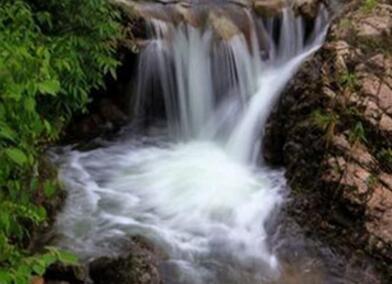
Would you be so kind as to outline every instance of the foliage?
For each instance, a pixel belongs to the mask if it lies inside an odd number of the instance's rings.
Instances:
[[[349,135],[349,139],[352,144],[355,144],[361,141],[363,142],[367,142],[366,133],[364,128],[362,122],[358,121],[350,131]]]
[[[39,255],[32,256],[28,257],[22,257],[18,251],[15,251],[12,256],[8,258],[8,261],[12,263],[12,262],[16,261],[15,265],[11,265],[11,267],[7,270],[3,268],[0,268],[0,283],[4,284],[11,283],[29,283],[31,279],[31,275],[42,276],[45,272],[47,267],[52,264],[58,262],[68,265],[73,265],[77,263],[77,258],[73,255],[67,252],[58,250],[58,249],[52,247],[48,247],[45,252]]]
[[[354,90],[358,85],[358,80],[355,73],[346,72],[340,75],[339,82],[342,86],[351,90]]]
[[[0,283],[28,283],[31,274],[42,274],[46,266],[56,259],[61,259],[60,254],[52,250],[42,255],[30,256],[25,248],[29,238],[29,228],[40,225],[46,218],[45,210],[36,197],[41,189],[49,198],[53,193],[53,183],[49,181],[41,181],[38,175],[38,158],[48,144],[59,138],[62,130],[74,112],[84,110],[89,99],[88,95],[92,89],[102,87],[104,75],[108,73],[114,74],[118,63],[114,58],[116,40],[120,36],[117,12],[104,0],[68,0],[64,1],[50,0],[3,0],[0,8],[0,188]]]
[[[329,112],[317,110],[315,110],[311,115],[311,119],[314,125],[320,128],[324,131],[325,131],[325,137],[328,143],[333,137],[335,132],[335,129],[338,123],[339,119],[339,115],[334,112]]]

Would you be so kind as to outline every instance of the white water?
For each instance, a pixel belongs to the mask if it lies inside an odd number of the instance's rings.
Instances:
[[[278,44],[272,40],[272,31],[267,25],[260,29],[261,21],[248,17],[252,30],[249,44],[243,34],[236,35],[227,42],[216,42],[211,29],[200,30],[190,26],[177,26],[153,20],[154,40],[141,55],[139,75],[139,100],[137,107],[142,109],[144,95],[156,84],[164,97],[170,135],[168,139],[155,134],[148,137],[135,137],[104,148],[86,152],[68,151],[57,157],[60,167],[60,177],[69,193],[66,206],[57,221],[56,227],[61,236],[61,244],[75,251],[85,258],[121,252],[121,243],[131,235],[142,235],[161,248],[170,257],[163,263],[163,270],[169,272],[168,283],[257,283],[276,277],[279,271],[279,263],[269,243],[269,236],[265,226],[283,200],[285,181],[281,171],[258,167],[253,161],[259,156],[261,133],[270,112],[281,91],[303,61],[317,49],[325,37],[326,23],[325,15],[322,11],[312,35],[305,37],[303,22],[288,10],[284,13]],[[262,60],[258,46],[260,30],[267,31],[268,58]]]

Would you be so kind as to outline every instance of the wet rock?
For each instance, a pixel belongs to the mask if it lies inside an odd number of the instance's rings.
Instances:
[[[157,251],[146,241],[139,238],[133,241],[128,250],[130,254],[116,258],[104,257],[94,260],[90,265],[90,276],[95,284],[159,284],[161,282],[158,270],[159,258]]]
[[[240,31],[231,20],[225,17],[214,12],[211,12],[209,16],[209,20],[217,36],[225,41],[228,41],[233,37],[240,34]]]
[[[121,124],[127,121],[127,116],[123,113],[121,109],[108,99],[102,99],[100,103],[99,110],[101,117],[104,121],[109,121],[115,124]]]
[[[194,14],[192,10],[187,7],[183,5],[176,5],[175,8],[176,11],[175,12],[178,16],[181,19],[178,21],[184,22],[190,25],[195,27],[200,25],[200,19]]]
[[[301,15],[308,19],[315,19],[317,16],[319,10],[320,2],[319,0],[295,0],[293,5],[294,9],[295,12],[299,15]]]
[[[256,13],[261,16],[266,17],[272,17],[280,14],[281,13],[283,8],[286,7],[286,1],[282,0],[253,0],[253,8]]]
[[[142,15],[140,9],[140,3],[137,3],[137,1],[127,0],[112,0],[113,3],[121,8],[130,18],[134,19],[142,17]]]
[[[252,0],[229,0],[230,4],[231,3],[245,7],[250,7],[252,3]]]
[[[45,283],[51,283],[55,284],[59,283],[82,284],[86,282],[88,278],[88,274],[86,268],[81,265],[76,265],[72,266],[59,263],[55,263],[48,268],[44,275]]]

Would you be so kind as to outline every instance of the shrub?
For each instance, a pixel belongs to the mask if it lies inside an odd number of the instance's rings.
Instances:
[[[29,239],[28,227],[40,225],[46,218],[45,209],[35,196],[44,188],[44,193],[52,193],[51,181],[43,181],[38,176],[38,159],[47,145],[59,138],[64,127],[75,111],[84,111],[92,89],[102,87],[104,75],[110,72],[114,75],[118,63],[114,56],[116,48],[115,44],[120,34],[120,26],[118,22],[118,14],[106,0],[44,0],[3,0],[0,6],[0,194],[0,283],[28,283],[31,274],[41,275],[47,266],[57,258],[53,250],[44,254],[32,256],[25,249]],[[44,186],[39,185],[44,182]]]

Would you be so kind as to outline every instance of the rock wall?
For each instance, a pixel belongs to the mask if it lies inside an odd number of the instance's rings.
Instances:
[[[293,201],[290,211],[311,232],[316,232],[330,242],[336,244],[351,255],[354,247],[358,252],[373,256],[387,275],[385,281],[390,284],[392,272],[388,265],[392,260],[392,34],[392,6],[390,1],[379,1],[350,1],[344,6],[340,17],[333,23],[327,42],[314,58],[305,65],[293,81],[282,98],[274,114],[266,131],[265,156],[272,164],[286,165],[288,181],[293,189]]]

